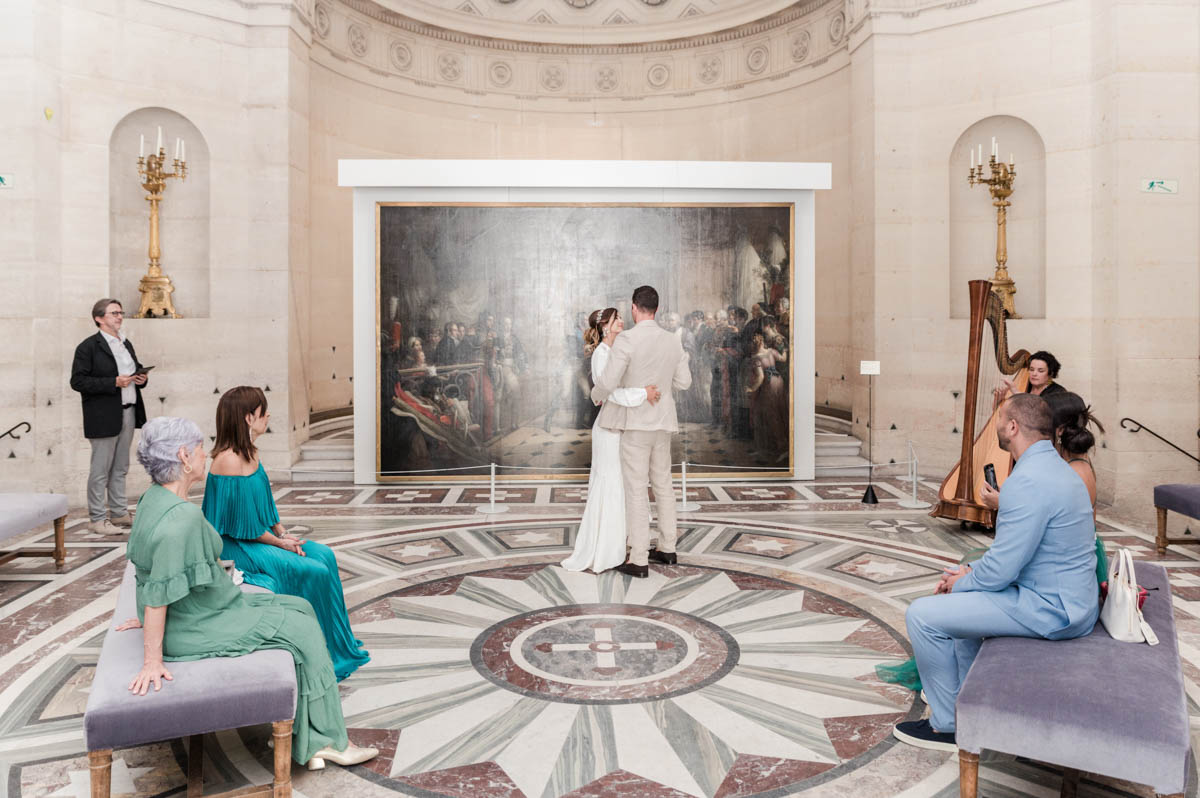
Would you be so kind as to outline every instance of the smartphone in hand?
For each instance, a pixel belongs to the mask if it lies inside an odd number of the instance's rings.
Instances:
[[[984,465],[983,471],[985,480],[993,489],[998,490],[999,488],[994,465],[990,463]]]
[[[146,374],[156,366],[152,365],[150,366],[142,366],[137,368],[134,373],[134,376]]]

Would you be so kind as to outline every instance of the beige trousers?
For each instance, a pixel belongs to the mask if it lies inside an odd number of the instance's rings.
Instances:
[[[672,433],[663,431],[627,430],[621,433],[620,452],[626,503],[626,525],[630,548],[629,561],[637,565],[647,565],[649,548],[649,511],[647,485],[654,487],[658,517],[658,551],[674,553],[676,544],[676,506],[672,483],[670,458]]]

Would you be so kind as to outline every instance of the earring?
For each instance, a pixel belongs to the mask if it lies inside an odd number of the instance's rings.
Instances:
[[[190,474],[194,471],[193,470],[190,466],[185,464],[183,467],[183,472],[186,474]]]

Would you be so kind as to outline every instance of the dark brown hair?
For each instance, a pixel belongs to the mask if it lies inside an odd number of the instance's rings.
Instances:
[[[1021,428],[1027,432],[1034,433],[1042,439],[1049,439],[1053,437],[1054,431],[1051,408],[1041,396],[1024,393],[1020,393],[1010,397],[1003,406],[1007,408],[1008,418],[1016,420]]]
[[[586,349],[589,354],[597,347],[604,337],[604,328],[614,317],[618,312],[614,306],[602,310],[598,309],[592,312],[588,318],[589,329],[584,333]]]
[[[632,296],[632,304],[642,310],[643,312],[656,313],[659,306],[659,297],[657,292],[652,286],[644,285],[635,289]]]
[[[1029,361],[1040,360],[1046,364],[1048,375],[1051,380],[1056,379],[1061,368],[1060,362],[1050,353],[1044,350],[1040,350],[1029,357]]]
[[[247,415],[253,415],[261,408],[261,413],[266,413],[268,405],[264,392],[256,386],[239,386],[226,391],[220,398],[216,412],[216,438],[212,453],[213,457],[226,450],[231,450],[247,462],[253,461],[257,453],[257,449],[251,440],[249,427],[245,420]]]
[[[1095,446],[1095,436],[1087,427],[1093,424],[1101,434],[1105,432],[1104,428],[1091,412],[1091,408],[1076,394],[1069,392],[1060,392],[1043,397],[1051,410],[1055,434],[1058,438],[1056,444],[1062,451],[1072,455],[1084,455]]]
[[[112,304],[116,304],[123,309],[123,305],[116,298],[102,298],[93,304],[92,316],[95,326],[99,328],[100,324],[97,319],[106,315],[108,306]]]

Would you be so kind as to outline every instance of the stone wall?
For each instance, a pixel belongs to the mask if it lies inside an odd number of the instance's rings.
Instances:
[[[4,172],[14,175],[13,188],[0,192],[0,274],[5,290],[0,329],[7,343],[0,368],[0,432],[19,421],[31,421],[33,432],[0,442],[0,485],[5,490],[66,491],[74,507],[82,504],[90,449],[83,437],[80,401],[68,384],[74,346],[97,330],[88,315],[95,299],[115,294],[132,315],[140,299],[123,270],[132,264],[112,262],[110,252],[128,242],[110,238],[112,215],[136,206],[136,130],[113,142],[113,133],[130,114],[177,114],[190,122],[207,145],[208,202],[193,211],[207,226],[203,270],[182,270],[176,301],[187,319],[126,321],[125,329],[144,363],[156,365],[144,394],[148,413],[189,416],[211,435],[217,394],[241,382],[271,386],[272,433],[261,440],[262,457],[270,469],[289,466],[296,441],[290,427],[307,422],[307,406],[297,417],[288,404],[294,383],[303,397],[305,384],[291,375],[289,326],[297,317],[291,298],[293,251],[308,235],[293,236],[289,217],[295,180],[290,173],[289,122],[294,101],[289,95],[289,43],[307,29],[299,10],[265,4],[203,3],[190,10],[151,3],[105,4],[51,1],[0,6],[0,66],[4,71],[0,141]],[[187,239],[163,228],[163,265],[188,261]],[[197,183],[171,181],[164,204],[169,223],[172,200],[186,206]],[[129,494],[135,500],[147,481],[136,464],[131,468]],[[189,281],[206,270],[205,284],[188,293]],[[145,268],[144,231],[135,268]],[[197,139],[188,143],[189,154],[203,152]],[[115,185],[120,205],[109,196]]]
[[[1010,270],[1035,311],[1009,325],[1013,347],[1050,349],[1065,365],[1060,381],[1089,399],[1109,430],[1098,453],[1102,499],[1144,522],[1153,483],[1197,479],[1193,465],[1150,437],[1120,430],[1118,419],[1131,415],[1194,451],[1200,416],[1200,236],[1194,178],[1200,171],[1200,30],[1195,3],[986,0],[965,4],[903,0],[817,0],[792,5],[740,3],[724,28],[691,13],[672,28],[604,26],[572,38],[561,18],[512,27],[514,39],[481,37],[485,19],[447,28],[460,12],[444,9],[421,21],[367,0],[322,0],[97,4],[73,0],[47,0],[0,9],[0,64],[5,70],[0,136],[15,186],[0,192],[0,267],[7,293],[0,315],[0,431],[28,419],[35,432],[0,443],[0,483],[6,488],[69,490],[78,504],[87,462],[77,397],[67,386],[71,351],[93,328],[85,315],[94,298],[128,288],[112,258],[110,190],[116,175],[110,138],[122,119],[143,109],[162,108],[188,119],[208,145],[208,310],[177,322],[131,321],[127,327],[145,362],[159,364],[147,392],[149,411],[187,414],[211,428],[214,392],[244,381],[271,385],[273,422],[263,448],[269,466],[286,468],[307,436],[308,413],[347,406],[351,397],[350,192],[335,186],[338,158],[533,158],[830,161],[835,188],[817,198],[817,403],[853,411],[858,434],[866,433],[867,395],[858,360],[882,360],[875,400],[875,459],[905,459],[905,441],[914,441],[927,474],[942,474],[958,455],[967,322],[952,312],[963,266],[951,251],[952,216],[977,224],[991,211],[983,188],[965,190],[964,133],[990,143],[986,120],[1002,116],[1028,126],[1044,145],[1043,272],[1035,275],[1022,231],[1037,179],[1019,170],[1010,235]],[[1178,195],[1143,194],[1138,180],[1158,177],[1181,181]],[[191,187],[174,184],[166,202]]]

